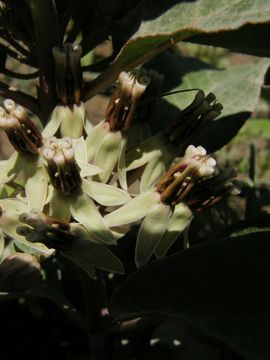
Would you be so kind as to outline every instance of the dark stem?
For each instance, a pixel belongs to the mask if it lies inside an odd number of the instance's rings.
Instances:
[[[37,47],[37,51],[39,74],[39,82],[40,86],[38,95],[42,113],[42,121],[46,122],[50,114],[57,102],[54,77],[54,65],[52,51],[53,46],[58,46],[59,42],[58,38],[59,34],[56,11],[54,3],[52,0],[26,0],[30,9],[33,18],[35,35]]]
[[[4,98],[9,98],[13,100],[17,103],[26,108],[38,116],[40,115],[40,110],[38,102],[35,98],[23,92],[16,90],[13,89],[6,84],[2,82],[0,82],[0,95]]]

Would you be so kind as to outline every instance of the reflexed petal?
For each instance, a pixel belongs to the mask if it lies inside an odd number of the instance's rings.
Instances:
[[[172,149],[170,148],[168,143],[167,149],[163,147],[162,151],[159,156],[157,156],[151,159],[147,164],[143,172],[140,183],[140,191],[141,193],[147,191],[152,188],[156,183],[157,181],[168,168],[171,164],[173,160],[176,156],[176,148]]]
[[[127,204],[105,216],[103,219],[107,225],[107,226],[112,227],[131,223],[141,219],[150,211],[150,209],[159,203],[159,197],[157,193],[153,191],[149,191],[134,198],[127,203]]]
[[[16,173],[15,171],[16,169],[16,164],[18,160],[20,157],[19,153],[16,151],[15,151],[8,160],[4,160],[0,162],[0,184],[3,184],[8,182],[14,178]]]
[[[169,249],[189,224],[192,219],[192,214],[190,210],[183,203],[179,203],[179,204],[175,206],[174,212],[168,224],[167,229],[163,236],[160,240],[155,250],[155,255],[159,258],[164,257]]]
[[[83,163],[78,161],[77,163],[80,169],[81,169],[80,174],[80,175],[82,178],[95,175],[103,171],[102,170],[102,169],[94,165],[86,163]]]
[[[117,132],[111,132],[106,135],[96,152],[94,159],[94,164],[99,167],[104,170],[94,178],[104,183],[108,181],[119,158],[121,148],[122,136],[121,132]]]
[[[44,166],[38,162],[38,158],[29,158],[25,163],[25,168],[24,170],[26,179],[25,186],[25,190],[28,203],[29,209],[36,208],[42,210],[45,204],[47,195],[48,185],[48,176]]]
[[[103,121],[96,126],[91,129],[85,141],[86,143],[87,151],[88,161],[91,161],[94,157],[98,148],[106,135],[108,134],[109,128],[106,123]]]
[[[55,190],[54,191],[52,197],[50,201],[50,216],[64,220],[69,221],[71,216],[71,213],[69,205],[67,202],[67,198],[66,195],[62,194],[62,192]]]
[[[43,139],[44,138],[48,138],[55,135],[60,126],[62,118],[61,111],[61,106],[59,105],[60,106],[56,106],[52,113],[52,114],[48,122],[48,123],[42,132]]]
[[[83,137],[81,137],[77,139],[72,139],[72,145],[74,152],[76,161],[78,162],[87,163],[87,150],[85,141]]]
[[[71,213],[74,219],[80,223],[84,225],[90,235],[94,240],[103,242],[109,244],[114,244],[115,242],[113,235],[109,229],[105,224],[101,215],[96,207],[94,203],[85,193],[75,198],[70,198],[70,203]]]
[[[100,204],[106,206],[114,206],[121,205],[126,203],[131,199],[128,193],[123,190],[120,189],[109,185],[88,180],[83,180],[82,184],[82,188],[84,192]]]
[[[5,245],[4,234],[0,229],[0,259],[1,261]]]
[[[107,248],[104,244],[91,241],[87,232],[83,231],[83,228],[77,225],[71,228],[76,235],[77,239],[74,243],[70,252],[70,259],[76,258],[78,262],[83,262],[83,264],[88,264],[106,271],[120,273],[124,273],[123,265],[119,259]]]
[[[146,216],[142,222],[138,233],[136,246],[135,253],[135,261],[138,268],[144,265],[148,262],[152,255],[159,241],[166,230],[172,211],[170,206],[162,204],[159,204],[150,209]]]
[[[62,119],[61,118],[60,130],[61,136],[69,136],[72,138],[78,138],[82,136],[83,132],[84,124],[86,120],[86,112],[84,106],[82,102],[78,105],[74,104],[72,106],[66,105],[60,105],[58,106],[62,108],[58,110],[61,115]]]
[[[123,135],[121,146],[117,167],[118,178],[121,188],[127,191],[127,187],[126,168],[126,160],[125,162],[126,150],[127,138],[124,136]]]
[[[127,171],[129,171],[135,169],[144,165],[156,156],[160,156],[162,149],[166,143],[166,136],[162,133],[152,137],[147,140],[142,144],[135,147],[128,152],[126,156]]]

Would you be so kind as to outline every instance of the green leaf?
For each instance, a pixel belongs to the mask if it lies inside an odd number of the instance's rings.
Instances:
[[[111,314],[117,319],[128,319],[152,313],[158,313],[182,319],[205,332],[209,336],[219,340],[241,354],[247,360],[265,360],[269,357],[270,347],[269,341],[270,331],[270,286],[269,263],[270,249],[269,232],[261,232],[238,237],[209,241],[148,265],[128,278],[118,289],[113,296],[110,307]]]
[[[142,222],[138,233],[136,246],[135,253],[135,261],[138,268],[146,264],[149,260],[154,252],[157,245],[166,230],[172,211],[170,206],[162,204],[158,204],[151,208],[145,217]]]
[[[234,52],[245,53],[257,56],[266,57],[270,57],[270,52],[269,45],[265,42],[265,38],[270,38],[270,31],[269,22],[264,24],[248,24],[236,30],[229,30],[225,32],[213,33],[205,33],[189,37],[186,41],[202,44],[209,45],[226,48],[231,50]]]
[[[194,144],[203,146],[210,152],[215,151],[231,140],[235,136],[246,120],[254,110],[259,100],[262,84],[263,86],[265,76],[270,64],[270,60],[263,59],[255,63],[249,63],[225,69],[216,69],[196,59],[183,58],[169,53],[163,53],[158,56],[147,64],[147,67],[152,68],[164,74],[167,81],[164,85],[163,92],[176,91],[194,88],[201,88],[207,94],[212,91],[215,94],[217,101],[222,103],[223,107],[221,114],[216,120],[211,122],[200,131],[192,140]],[[183,109],[192,102],[196,92],[186,92],[179,94],[175,94],[165,97],[168,103],[159,100],[152,126],[156,131],[168,126],[168,121],[172,121],[177,112],[177,108]],[[170,116],[168,106],[175,106],[174,114]]]
[[[255,1],[239,0],[213,1],[209,0],[185,1],[176,1],[172,0],[165,3],[160,2],[156,3],[146,2],[143,5],[143,15],[144,20],[138,30],[128,42],[124,46],[113,64],[85,89],[86,94],[85,98],[90,97],[105,88],[116,79],[121,71],[130,69],[146,61],[173,44],[197,34],[221,34],[233,31],[233,34],[247,24],[255,24],[250,30],[256,30],[256,24],[260,24],[269,23],[270,17],[270,6],[268,0]],[[253,48],[257,53],[258,45],[253,40],[253,32],[249,31],[248,36],[242,36],[241,39],[244,43],[241,50],[244,51],[246,47],[251,54]],[[233,49],[234,37],[228,37]],[[221,41],[217,45],[222,46]]]
[[[89,196],[95,200],[97,202],[102,205],[107,206],[113,206],[122,205],[126,203],[131,199],[128,193],[123,190],[120,189],[109,185],[89,180],[83,180],[82,186],[82,190]]]
[[[180,204],[176,205],[173,213],[171,217],[166,230],[159,242],[155,250],[155,255],[159,258],[164,257],[169,249],[189,224],[192,219],[192,212],[182,203],[178,203]]]
[[[71,213],[74,219],[84,226],[87,230],[91,239],[98,241],[103,242],[107,244],[114,244],[115,242],[113,235],[109,229],[105,224],[101,215],[96,207],[94,203],[85,193],[76,197],[69,198]]]
[[[266,232],[264,231],[269,232],[270,230],[270,215],[267,215],[259,217],[252,219],[239,221],[229,226],[223,231],[217,234],[215,237],[216,238],[230,237],[234,237],[246,235],[251,233]]]
[[[131,223],[141,219],[146,215],[149,210],[153,207],[159,203],[159,198],[157,193],[153,191],[149,191],[140,195],[139,195],[131,200],[126,204],[120,208],[110,213],[104,217],[104,221],[109,227],[113,227],[117,226]]]

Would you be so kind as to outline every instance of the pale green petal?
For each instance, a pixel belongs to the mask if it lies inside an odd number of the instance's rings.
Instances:
[[[119,158],[121,148],[122,136],[121,131],[115,132],[109,132],[103,140],[96,152],[94,159],[94,164],[99,167],[104,170],[94,178],[97,180],[106,183],[109,179],[116,165]]]
[[[13,238],[17,247],[21,250],[25,252],[33,255],[37,257],[43,256],[48,257],[55,253],[55,249],[51,249],[47,248],[44,244],[37,242],[33,243],[28,241],[23,237],[19,235],[14,234]]]
[[[94,165],[86,163],[83,163],[78,161],[77,163],[80,169],[81,169],[80,174],[80,175],[82,178],[90,176],[93,176],[103,171],[102,170],[102,169]]]
[[[127,185],[126,168],[126,163],[125,159],[126,153],[126,148],[127,140],[126,136],[123,136],[121,145],[119,157],[117,165],[118,173],[118,179],[121,187],[122,187],[126,192],[128,187]]]
[[[83,132],[84,125],[86,117],[86,113],[85,108],[83,103],[82,102],[78,105],[74,104],[71,106],[66,105],[62,105],[60,111],[59,109],[59,114],[61,114],[62,120],[61,118],[60,130],[61,136],[68,136],[72,138],[79,138],[82,136]]]
[[[3,184],[8,182],[13,179],[17,174],[23,167],[24,163],[24,159],[22,157],[18,152],[14,152],[10,157],[8,160],[4,160],[0,162],[0,184]]]
[[[29,209],[36,208],[42,211],[46,201],[48,186],[48,176],[44,166],[40,162],[39,164],[38,158],[28,158],[26,162],[25,161],[25,166],[24,171],[26,180],[25,185],[26,198],[27,198]]]
[[[105,123],[105,121],[103,121],[91,129],[85,141],[86,143],[87,151],[88,161],[91,161],[94,157],[96,153],[97,148],[99,147],[104,138],[108,133],[108,128]]]
[[[0,229],[0,261],[1,261],[4,250],[5,244],[4,234]]]
[[[166,143],[166,136],[162,133],[154,136],[145,141],[143,144],[139,145],[136,146],[127,153],[126,157],[127,171],[129,171],[135,169],[144,165],[152,159],[157,156],[160,156],[162,149]]]
[[[107,225],[107,226],[112,227],[131,223],[141,219],[150,211],[150,209],[159,203],[159,197],[157,193],[153,191],[149,191],[134,198],[127,203],[127,204],[105,216],[103,219]]]
[[[16,227],[20,225],[23,225],[19,222],[18,218],[21,213],[26,212],[28,211],[28,207],[27,202],[21,201],[17,199],[13,199],[9,198],[7,199],[1,199],[0,202],[1,213],[0,222],[0,229],[6,234],[12,237],[16,232]]]
[[[77,139],[72,139],[72,145],[74,150],[75,156],[76,161],[78,162],[87,163],[87,150],[85,141],[83,137],[81,137]]]
[[[43,139],[44,138],[48,138],[55,135],[60,126],[62,117],[61,112],[62,105],[59,105],[54,108],[54,109],[48,122],[48,123],[42,132]]]
[[[59,218],[68,222],[69,222],[71,216],[70,205],[69,207],[69,202],[67,202],[67,196],[60,192],[61,191],[54,190],[52,197],[50,201],[50,216],[52,216],[56,218]]]
[[[82,185],[82,190],[97,202],[102,205],[107,206],[114,206],[121,205],[126,203],[131,199],[128,193],[123,190],[120,189],[109,185],[88,180],[83,180]]]
[[[81,195],[76,197],[69,197],[71,213],[74,219],[80,223],[84,225],[91,237],[95,240],[103,242],[109,244],[115,243],[115,239],[114,239],[113,235],[109,229],[105,224],[102,217],[94,203],[85,193]]]
[[[169,249],[189,224],[192,219],[192,214],[188,207],[186,207],[183,203],[179,203],[175,208],[172,216],[170,220],[166,231],[163,236],[160,240],[155,250],[155,255],[159,258],[164,257]]]
[[[16,229],[17,227],[23,225],[19,220],[19,216],[23,213],[28,211],[28,206],[26,200],[25,202],[17,199],[0,199],[0,206],[2,211],[2,215],[0,218],[0,229],[7,235],[14,239],[17,246],[22,250],[35,255],[37,254],[40,255],[42,254],[47,256],[51,254],[55,251],[53,249],[49,249],[44,245],[40,243],[32,243],[28,241],[22,236],[17,234]]]
[[[159,241],[166,230],[172,211],[170,206],[162,204],[159,204],[150,209],[146,216],[142,222],[138,233],[135,252],[135,261],[138,268],[144,265],[148,262],[152,255]]]
[[[174,159],[177,155],[176,148],[168,145],[161,149],[161,153],[157,156],[151,159],[147,164],[143,172],[140,183],[140,193],[145,192],[152,188],[156,183],[161,176],[166,172]]]

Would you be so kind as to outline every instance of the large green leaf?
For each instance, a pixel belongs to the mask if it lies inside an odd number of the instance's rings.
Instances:
[[[147,68],[152,68],[164,74],[166,81],[163,87],[163,92],[174,91],[196,88],[201,88],[206,93],[213,92],[216,96],[218,102],[221,102],[224,108],[221,114],[216,120],[209,123],[196,137],[192,142],[202,145],[209,151],[215,151],[231,140],[237,133],[246,120],[254,110],[258,102],[262,85],[263,85],[265,76],[270,64],[270,60],[263,59],[255,63],[249,63],[225,69],[216,69],[196,59],[184,58],[166,52],[159,55],[147,64]],[[177,108],[183,108],[190,104],[197,92],[185,92],[180,94],[178,93],[168,96],[163,100],[158,102],[156,111],[153,117],[154,121],[152,127],[155,131],[162,130],[177,113]],[[169,111],[173,105],[175,110]]]
[[[241,354],[248,360],[265,360],[269,358],[270,348],[269,340],[270,332],[270,274],[269,267],[270,245],[270,232],[261,232],[238,237],[209,241],[148,265],[128,278],[118,289],[112,299],[110,307],[111,314],[118,319],[125,319],[137,317],[144,314],[159,313],[184,320],[211,336],[231,347]]]
[[[122,49],[115,61],[109,68],[86,89],[85,97],[87,98],[97,93],[106,87],[117,78],[120,71],[130,69],[135,66],[144,62],[163,50],[169,47],[176,42],[186,39],[193,35],[202,34],[222,34],[226,32],[236,32],[244,26],[248,24],[262,24],[270,22],[270,4],[268,0],[253,1],[251,0],[230,0],[216,1],[208,0],[180,1],[170,0],[162,4],[162,2],[143,1],[143,15],[144,20],[138,30]],[[252,39],[253,32],[251,28],[248,36],[242,36],[243,45],[241,50],[244,52],[246,47],[251,53],[253,48],[255,53],[257,53],[257,43]],[[230,44],[224,44],[233,48],[234,42],[234,37],[232,35]],[[222,46],[221,42],[218,46]]]

